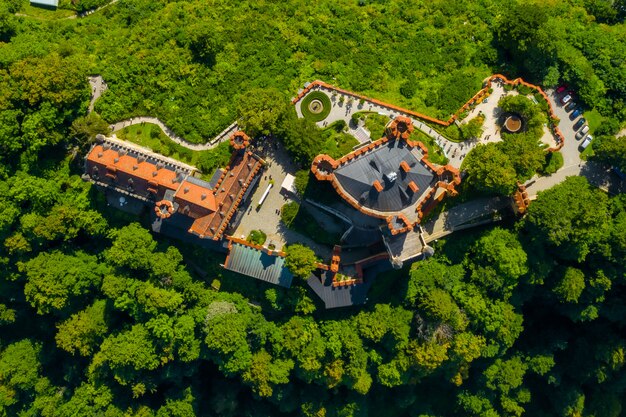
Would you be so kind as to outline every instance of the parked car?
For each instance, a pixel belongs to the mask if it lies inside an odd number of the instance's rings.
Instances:
[[[572,96],[568,94],[561,99],[561,103],[564,105],[568,103],[572,100]]]
[[[565,110],[568,112],[572,110],[573,110],[576,105],[576,103],[572,101],[571,101],[565,106]]]
[[[582,109],[580,108],[576,108],[570,115],[570,120],[574,120],[582,114]]]
[[[577,133],[576,134],[576,139],[578,140],[585,136],[589,130],[589,126],[587,125],[586,125]]]
[[[587,148],[589,145],[593,139],[594,138],[590,135],[587,135],[583,141],[580,145],[580,149],[581,151]]]
[[[585,118],[581,118],[574,124],[573,129],[575,131],[576,131],[582,127],[586,122],[586,120]]]
[[[563,85],[561,86],[559,86],[556,91],[558,93],[560,93],[564,92],[567,88],[567,86]]]

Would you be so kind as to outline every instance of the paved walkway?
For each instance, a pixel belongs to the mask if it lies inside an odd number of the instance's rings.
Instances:
[[[350,127],[351,118],[354,113],[366,111],[369,112],[375,112],[391,118],[402,115],[410,118],[415,127],[434,139],[439,146],[444,150],[444,153],[450,160],[449,164],[458,168],[461,163],[467,148],[465,144],[450,141],[419,120],[404,112],[366,100],[365,99],[362,105],[358,101],[348,94],[342,93],[326,87],[319,87],[313,91],[321,91],[328,95],[332,105],[330,113],[323,121],[317,122],[318,127],[324,127],[338,120],[343,120]],[[296,111],[299,117],[302,117],[300,106],[301,100],[295,104]],[[354,132],[357,129],[352,129],[348,132],[355,136],[362,143],[362,137]],[[340,102],[340,97],[344,97],[344,103]],[[332,92],[337,92],[334,96]],[[370,138],[376,140],[379,138]]]
[[[482,102],[472,109],[464,120],[468,121],[475,117],[481,112],[485,115],[484,131],[481,137],[474,140],[469,140],[459,143],[451,141],[438,133],[420,120],[402,111],[364,99],[362,104],[351,95],[323,86],[319,86],[311,91],[321,91],[328,95],[332,104],[331,112],[324,120],[317,123],[320,128],[339,120],[343,120],[350,126],[351,117],[355,113],[365,111],[375,112],[393,118],[399,115],[409,117],[416,128],[434,139],[437,144],[441,147],[451,166],[458,168],[469,151],[479,143],[494,142],[501,141],[499,128],[496,122],[500,114],[500,109],[496,106],[500,98],[508,94],[519,94],[515,91],[507,92],[501,83],[493,82],[492,87],[493,91],[486,101]],[[544,134],[541,140],[549,146],[555,146],[557,142],[546,126]],[[357,130],[351,127],[349,132],[363,144],[363,136],[355,131]],[[301,99],[295,105],[298,116],[302,117],[300,107]],[[340,101],[343,96],[343,103]],[[375,140],[379,138],[371,138]]]
[[[97,75],[98,76],[92,76],[88,77],[89,83],[91,87],[91,98],[88,110],[88,113],[91,113],[94,109],[95,102],[108,88],[108,87],[101,76]]]
[[[246,238],[252,230],[263,230],[267,235],[266,245],[273,243],[279,249],[286,245],[296,243],[302,243],[313,249],[318,256],[328,260],[331,254],[331,248],[318,244],[308,237],[289,229],[280,220],[280,210],[283,205],[291,201],[295,201],[294,199],[281,193],[281,185],[287,174],[295,175],[297,169],[286,151],[276,143],[272,145],[267,144],[261,149],[256,149],[256,153],[263,157],[268,164],[256,189],[250,199],[249,207],[233,234],[234,237]],[[261,207],[257,207],[259,201],[271,180],[275,182]]]
[[[208,150],[214,148],[222,142],[229,139],[231,134],[240,129],[236,121],[234,122],[215,137],[203,144],[192,143],[177,135],[161,121],[157,117],[141,116],[120,121],[114,124],[108,125],[112,132],[115,132],[130,126],[145,123],[149,123],[157,125],[167,137],[178,144],[191,150],[198,151]],[[88,111],[90,113],[93,111],[96,100],[109,88],[100,75],[88,77],[91,88],[91,98]],[[108,4],[113,4],[116,0]]]

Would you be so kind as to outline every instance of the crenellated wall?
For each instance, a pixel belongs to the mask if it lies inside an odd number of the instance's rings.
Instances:
[[[484,87],[480,90],[446,121],[441,120],[410,110],[356,93],[336,87],[332,85],[319,80],[313,81],[295,97],[292,101],[294,105],[313,89],[321,87],[346,95],[348,95],[360,100],[362,99],[375,104],[386,107],[410,116],[446,127],[455,122],[463,112],[467,110],[471,105],[479,103],[488,95],[493,81],[500,80],[504,83],[513,86],[522,85],[537,91],[548,103],[550,116],[549,124],[557,142],[557,146],[547,150],[551,153],[559,150],[563,147],[565,139],[561,131],[552,121],[557,118],[552,105],[546,93],[539,86],[525,82],[522,78],[518,78],[511,80],[500,74],[494,74],[487,79]]]

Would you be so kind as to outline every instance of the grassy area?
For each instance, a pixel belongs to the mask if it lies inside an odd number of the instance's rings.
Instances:
[[[324,129],[322,135],[325,140],[321,152],[337,159],[351,152],[355,146],[359,143],[353,136],[342,131],[345,126],[345,122],[341,121],[341,123],[336,122]]]
[[[594,145],[595,140],[593,140],[587,147],[585,150],[580,153],[580,156],[582,160],[587,160],[594,155],[593,145]]]
[[[589,125],[590,132],[588,133],[593,133],[602,123],[604,119],[604,117],[595,109],[592,110],[584,112],[584,115],[583,115],[586,120],[588,125]]]
[[[129,126],[115,133],[119,139],[127,140],[141,146],[149,148],[153,151],[193,165],[197,163],[200,152],[190,150],[174,142],[165,135],[158,125],[148,123]]]
[[[331,111],[332,105],[328,96],[324,93],[320,91],[313,91],[305,96],[301,103],[301,111],[304,118],[310,121],[314,122],[318,122],[325,119]],[[309,110],[309,105],[315,100],[320,100],[322,108],[319,113],[314,113]]]
[[[440,165],[444,165],[448,163],[449,159],[445,155],[443,151],[440,146],[436,143],[434,139],[423,132],[415,129],[411,135],[410,140],[419,141],[423,143],[427,147],[428,151],[428,159],[433,163]]]
[[[40,7],[34,7],[29,4],[25,4],[19,12],[31,17],[43,20],[56,20],[66,18],[72,16],[76,14],[73,10],[57,9],[48,9]]]
[[[377,140],[383,136],[385,132],[385,127],[389,122],[391,118],[379,114],[374,112],[357,112],[352,115],[353,121],[360,120],[364,120],[365,124],[365,128],[370,132],[370,136],[373,141]]]
[[[231,152],[228,142],[223,142],[214,149],[203,151],[195,151],[187,148],[174,142],[165,135],[158,125],[148,123],[143,124],[133,125],[116,132],[115,133],[119,139],[125,140],[150,149],[155,152],[198,167],[205,174],[204,178],[208,179],[218,167],[226,166],[230,160]]]

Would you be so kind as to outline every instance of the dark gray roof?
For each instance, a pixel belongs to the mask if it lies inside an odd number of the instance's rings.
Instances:
[[[431,184],[435,183],[435,175],[419,161],[419,150],[410,148],[404,141],[391,140],[377,148],[359,156],[334,171],[336,178],[345,190],[349,194],[363,206],[373,209],[386,212],[396,212],[414,204]],[[399,167],[402,161],[406,161],[410,168],[410,172],[405,172]],[[380,193],[375,190],[373,184],[377,179],[384,188]],[[412,180],[420,189],[414,193],[407,186]],[[388,180],[388,174],[394,174],[398,177],[393,181]]]
[[[221,240],[217,241],[210,239],[203,239],[194,234],[188,232],[194,219],[179,213],[174,213],[170,218],[164,219],[158,218],[153,210],[151,210],[151,225],[153,232],[172,238],[197,245],[213,251],[224,252],[228,250],[224,247],[227,242]]]
[[[233,242],[227,261],[224,267],[229,270],[261,280],[288,288],[290,287],[293,277],[292,273],[284,266],[284,257],[270,255],[261,250],[238,243]]]
[[[211,189],[213,188],[215,184],[212,185],[211,183],[203,180],[199,178],[194,177],[190,175],[185,179],[189,182],[195,184],[204,188]],[[213,178],[210,180],[213,181]]]
[[[371,281],[349,286],[335,287],[332,286],[332,280],[333,272],[319,270],[310,276],[307,282],[311,288],[323,301],[326,309],[351,306],[365,303],[367,299],[367,293],[371,285]]]

